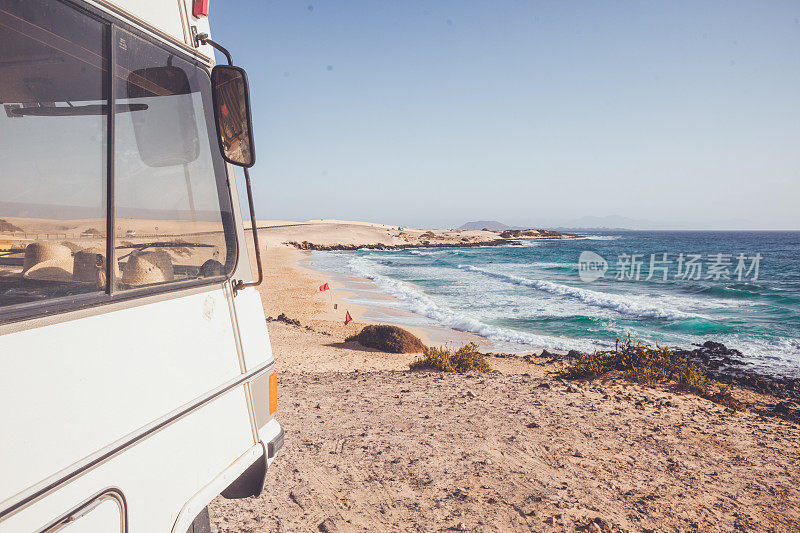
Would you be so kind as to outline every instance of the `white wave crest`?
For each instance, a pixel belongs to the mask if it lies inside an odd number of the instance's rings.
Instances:
[[[573,268],[577,269],[577,263],[544,262],[534,262],[523,265],[525,266],[529,266],[541,268],[564,268],[566,269]]]
[[[586,236],[582,236],[574,239],[575,240],[591,240],[604,241],[617,240],[621,238],[620,236],[598,235],[590,235]]]
[[[471,316],[457,312],[445,306],[441,306],[428,296],[403,282],[386,277],[375,272],[376,264],[363,257],[357,257],[350,260],[349,267],[355,275],[373,280],[382,291],[406,303],[410,311],[430,318],[442,325],[455,330],[474,333],[492,340],[560,350],[577,349],[591,352],[602,344],[586,341],[533,334],[487,324]]]
[[[406,249],[406,253],[407,252],[412,255],[426,256],[430,256],[441,255],[445,253],[454,253],[454,251],[447,250],[425,249]]]
[[[555,295],[573,297],[588,305],[612,310],[621,314],[639,317],[651,318],[680,319],[690,318],[694,316],[675,309],[663,308],[634,302],[632,298],[603,293],[542,280],[534,280],[506,274],[497,273],[469,265],[458,265],[459,269],[478,273],[513,284],[538,289]]]

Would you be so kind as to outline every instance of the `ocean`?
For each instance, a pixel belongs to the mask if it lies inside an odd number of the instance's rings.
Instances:
[[[609,347],[626,335],[648,343],[690,348],[709,339],[740,350],[747,365],[760,372],[800,378],[800,232],[693,232],[587,231],[581,239],[521,241],[521,245],[463,248],[421,248],[391,251],[313,252],[311,262],[315,268],[372,279],[379,290],[397,299],[372,298],[362,290],[355,299],[371,305],[397,307],[419,314],[418,325],[438,325],[478,334],[491,340],[495,351],[533,352],[543,349],[590,351]]]

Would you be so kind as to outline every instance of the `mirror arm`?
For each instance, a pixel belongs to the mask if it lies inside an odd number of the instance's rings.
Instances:
[[[258,276],[256,281],[246,283],[241,280],[237,280],[234,284],[233,289],[234,297],[240,289],[248,287],[254,287],[260,285],[263,280],[263,272],[257,230],[256,218],[254,210],[253,197],[251,189],[251,184],[248,167],[243,167],[250,213],[254,245],[257,264]]]
[[[257,266],[258,275],[256,281],[246,283],[242,280],[235,281],[233,288],[233,294],[235,297],[239,290],[248,287],[255,287],[259,285],[263,282],[263,271],[257,231],[258,231],[256,221],[249,170],[247,167],[243,167],[250,213],[251,221]],[[228,65],[233,66],[232,56],[227,49],[209,38],[208,34],[203,33],[196,35],[195,40],[197,44],[207,44],[224,54],[228,62]]]
[[[229,65],[233,66],[232,57],[228,50],[219,44],[214,41],[210,39],[207,33],[201,33],[196,35],[195,40],[197,44],[207,44],[211,46],[219,51],[224,54],[227,59]]]

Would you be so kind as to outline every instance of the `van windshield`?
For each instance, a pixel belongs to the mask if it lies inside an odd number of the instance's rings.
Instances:
[[[208,71],[132,34],[110,26],[58,1],[32,3],[21,1],[4,1],[0,7],[0,171],[0,309],[86,294],[99,294],[224,275],[231,271],[236,255],[231,203],[224,164],[215,143]],[[114,256],[107,268],[108,212],[115,213]],[[111,92],[108,71],[114,72],[114,130],[109,132]],[[107,201],[112,180],[115,202],[110,211]],[[114,146],[113,165],[109,165],[109,146]],[[109,269],[116,280],[112,287],[107,281]],[[108,64],[114,46],[115,65]]]

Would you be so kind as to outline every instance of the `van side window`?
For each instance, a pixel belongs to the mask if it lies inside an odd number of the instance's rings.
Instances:
[[[115,118],[115,156],[116,247],[118,269],[117,288],[124,290],[183,280],[221,276],[227,273],[235,261],[235,237],[233,233],[230,197],[225,179],[225,170],[217,146],[213,121],[210,78],[207,72],[146,41],[119,29],[113,44],[116,48],[115,90],[116,106],[123,110]]]
[[[31,2],[13,0],[0,3],[0,190],[0,309],[13,305],[35,304],[49,299],[103,291],[105,287],[107,148],[107,26],[58,2]]]
[[[219,150],[214,122],[210,74],[205,66],[146,38],[57,0],[0,0],[0,243],[0,323],[146,294],[152,291],[180,289],[184,282],[219,282],[232,272],[238,257],[235,223],[226,167]]]

